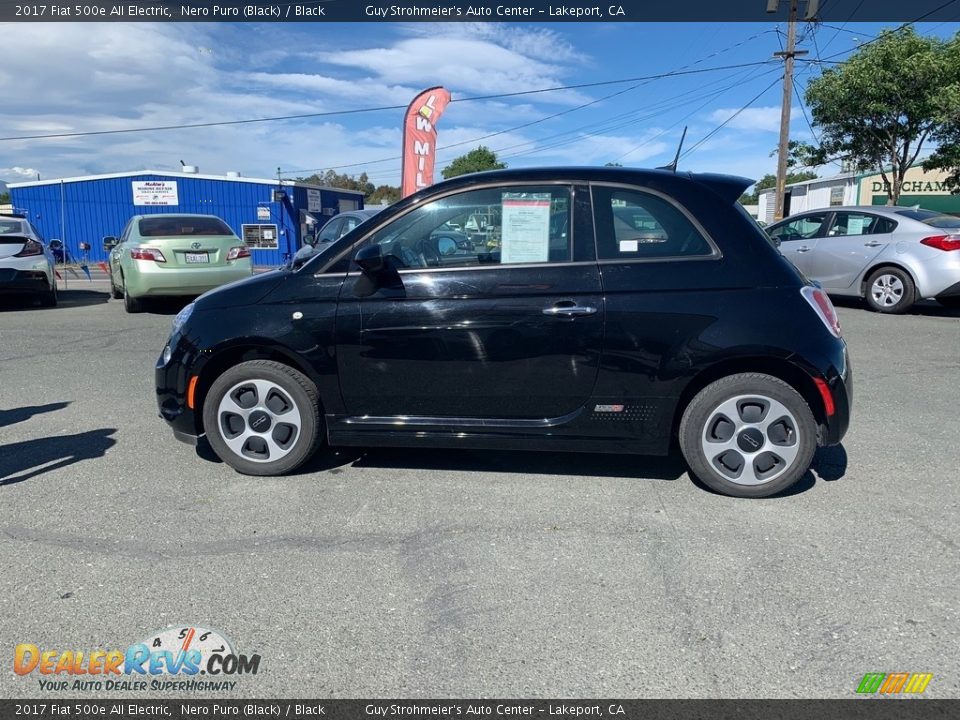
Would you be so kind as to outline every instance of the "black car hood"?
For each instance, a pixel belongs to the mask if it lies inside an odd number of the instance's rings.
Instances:
[[[291,272],[284,270],[275,270],[256,275],[221,286],[201,295],[196,302],[196,310],[209,310],[250,305],[255,304],[286,279],[291,277]]]

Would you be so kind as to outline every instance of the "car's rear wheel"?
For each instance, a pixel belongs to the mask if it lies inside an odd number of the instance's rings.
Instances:
[[[55,281],[52,285],[51,289],[43,293],[40,298],[40,304],[44,307],[56,307],[58,303],[58,294]]]
[[[129,293],[125,280],[121,273],[121,279],[123,283],[122,295],[124,302],[124,307],[127,313],[139,313],[143,311],[143,304],[142,300],[132,297]]]
[[[816,423],[810,408],[802,396],[788,384],[772,376],[755,373],[741,373],[717,380],[698,393],[684,410],[679,431],[679,439],[682,452],[694,475],[715,491],[737,497],[766,497],[785,490],[797,482],[809,468],[816,450]]]
[[[893,267],[885,267],[877,270],[868,277],[866,284],[866,300],[871,309],[880,312],[890,314],[900,314],[905,312],[914,304],[916,297],[915,285],[909,273],[899,268]]]
[[[242,363],[227,370],[214,381],[204,401],[203,414],[204,429],[211,447],[222,460],[243,474],[263,476],[280,475],[291,472],[308,460],[315,452],[322,440],[320,407],[317,389],[313,382],[302,373],[284,364],[265,360],[256,360]]]

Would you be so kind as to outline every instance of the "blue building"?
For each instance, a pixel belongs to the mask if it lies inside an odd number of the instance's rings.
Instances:
[[[101,243],[104,236],[118,236],[132,215],[155,213],[199,213],[219,216],[250,246],[254,265],[278,265],[334,214],[363,207],[363,194],[357,191],[325,187],[287,180],[246,178],[232,172],[224,176],[200,175],[194,166],[185,166],[182,173],[149,170],[17,183],[8,186],[14,211],[25,215],[48,240],[59,239],[64,242],[71,257],[95,262],[107,259]],[[85,251],[80,244],[90,245]]]

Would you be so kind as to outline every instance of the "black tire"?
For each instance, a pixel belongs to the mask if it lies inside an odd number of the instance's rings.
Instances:
[[[264,360],[255,360],[239,364],[222,373],[212,384],[203,405],[203,425],[210,447],[226,463],[242,474],[260,476],[276,476],[291,472],[311,458],[323,441],[322,420],[318,392],[313,382],[297,370],[281,363]],[[263,415],[267,415],[269,432],[255,430],[249,422],[261,422]],[[277,460],[270,459],[273,452],[268,444],[268,436],[278,454]],[[230,411],[231,404],[245,412],[246,416]],[[264,398],[254,382],[266,387]]]
[[[937,298],[938,303],[942,306],[949,309],[960,309],[960,296],[952,296],[950,297]]]
[[[55,281],[50,290],[42,294],[40,300],[41,307],[56,307],[58,303],[58,294]]]
[[[124,282],[122,296],[124,303],[124,307],[127,313],[139,313],[143,312],[143,302],[140,300],[129,295],[125,281]],[[122,274],[120,279],[123,279]]]
[[[122,291],[118,290],[114,282],[114,278],[112,270],[109,275],[111,295],[112,299],[118,300],[122,299],[124,295]]]
[[[868,305],[872,310],[887,314],[901,314],[907,311],[916,301],[916,287],[909,273],[897,267],[883,267],[877,269],[868,277],[865,287],[865,298]]]
[[[809,405],[794,388],[777,378],[760,373],[743,373],[721,378],[700,391],[684,410],[679,430],[679,444],[692,473],[711,489],[733,497],[760,498],[776,494],[794,485],[809,469],[817,447],[817,426]],[[736,469],[737,458],[742,465]],[[770,419],[771,411],[778,416]],[[744,447],[759,448],[744,451]]]

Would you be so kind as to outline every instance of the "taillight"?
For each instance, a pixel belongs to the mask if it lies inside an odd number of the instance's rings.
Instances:
[[[236,260],[241,258],[250,257],[250,252],[246,246],[238,246],[230,249],[227,256],[227,261],[231,261]]]
[[[165,257],[159,249],[144,247],[135,247],[130,249],[130,257],[135,260],[147,260],[162,263],[166,262]]]
[[[35,256],[43,254],[43,248],[42,244],[32,239],[27,239],[21,251],[15,254],[14,257],[22,257]]]
[[[924,238],[920,241],[923,245],[944,251],[960,250],[960,235],[941,235]]]
[[[826,292],[819,288],[812,286],[804,286],[801,290],[801,294],[815,311],[833,335],[839,338],[841,335],[839,319],[834,307]]]

